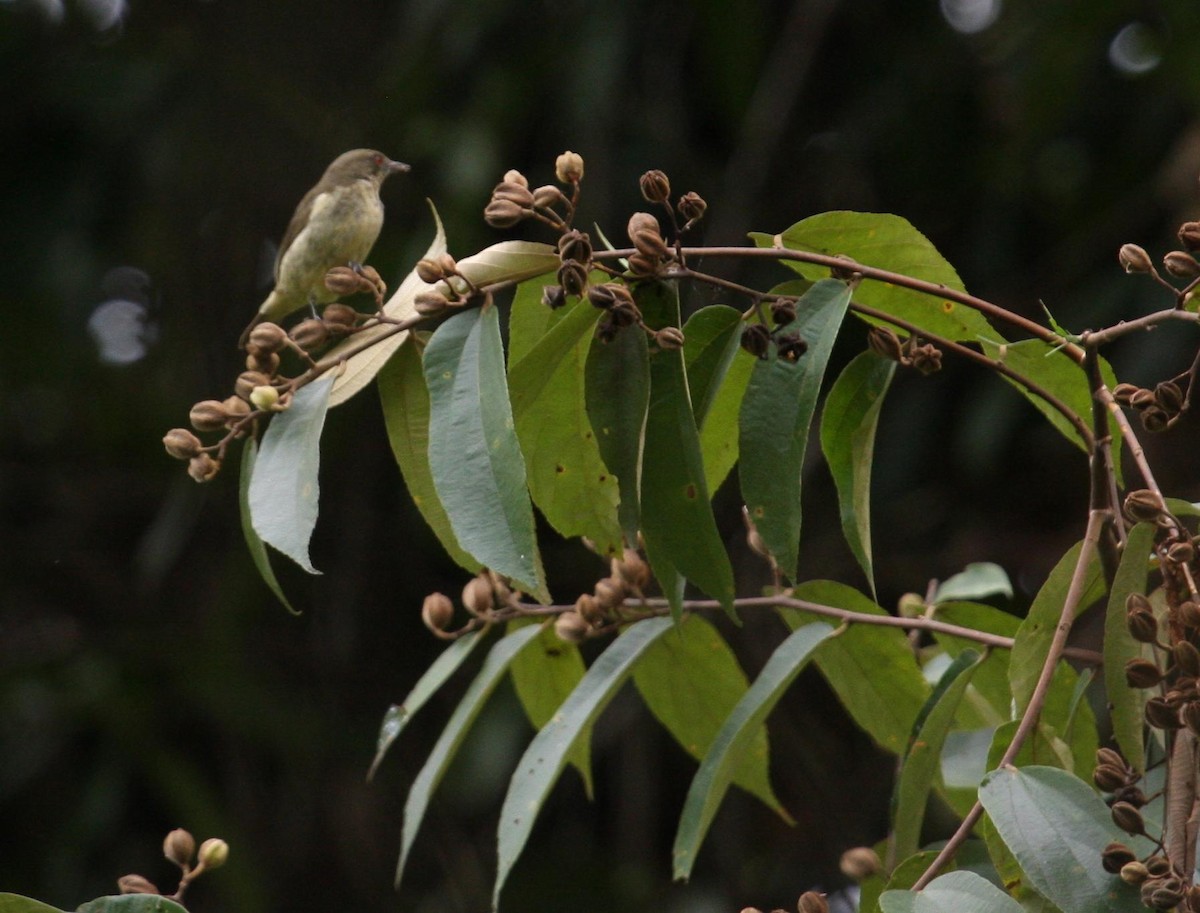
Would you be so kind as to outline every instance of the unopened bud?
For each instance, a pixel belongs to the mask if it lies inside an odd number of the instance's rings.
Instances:
[[[199,453],[203,443],[190,430],[181,428],[177,428],[169,430],[162,440],[167,453],[174,458],[182,460],[190,460]]]
[[[222,404],[229,416],[229,423],[233,423],[249,414],[251,410],[248,403],[244,400],[237,396],[233,395],[224,400]]]
[[[1144,863],[1135,860],[1124,865],[1121,869],[1119,874],[1122,881],[1133,886],[1137,886],[1143,883],[1149,875],[1148,868]]]
[[[668,326],[658,330],[655,334],[655,343],[660,349],[667,350],[677,350],[683,347],[685,340],[682,330],[674,326]]]
[[[1182,727],[1178,708],[1161,697],[1152,697],[1145,703],[1143,713],[1147,722],[1153,727],[1165,730],[1174,730]]]
[[[562,307],[566,304],[566,293],[561,285],[548,285],[543,287],[542,296],[542,304],[548,307],[552,310],[556,310]]]
[[[1190,252],[1194,252],[1200,250],[1200,222],[1190,221],[1181,225],[1178,234],[1179,239],[1183,247]]]
[[[433,631],[438,632],[445,631],[449,626],[453,617],[453,605],[450,599],[439,591],[426,596],[422,606],[422,619],[425,625]]]
[[[653,203],[666,203],[670,197],[670,184],[667,176],[662,170],[651,170],[644,173],[639,180],[639,188],[644,199]]]
[[[201,843],[197,856],[199,864],[205,868],[211,870],[221,867],[227,862],[229,854],[228,844],[221,838],[209,838]]]
[[[1155,521],[1163,511],[1163,504],[1159,496],[1154,492],[1148,489],[1141,489],[1128,493],[1124,503],[1124,510],[1128,517],[1135,522],[1146,521]]]
[[[1200,605],[1190,600],[1180,603],[1176,611],[1180,622],[1186,627],[1196,629],[1200,629]]]
[[[505,200],[492,200],[484,210],[484,218],[488,225],[494,228],[503,229],[512,227],[525,218],[527,211],[515,203]]]
[[[160,894],[159,889],[151,882],[143,876],[136,874],[128,874],[117,879],[118,892],[123,895],[130,894]]]
[[[897,334],[890,327],[874,326],[868,332],[867,340],[869,348],[878,355],[899,362],[903,357],[903,344]]]
[[[279,401],[280,397],[278,389],[270,385],[261,385],[253,388],[249,396],[249,402],[256,408],[263,411],[272,411]]]
[[[188,472],[189,476],[199,483],[211,481],[220,470],[221,463],[206,452],[201,452],[189,459]]]
[[[610,577],[598,581],[594,589],[595,597],[600,607],[605,610],[610,610],[620,606],[624,601],[626,594],[624,586],[619,579]]]
[[[428,284],[432,284],[437,282],[444,278],[444,272],[436,261],[427,259],[421,259],[416,265],[415,270],[419,278],[424,282]]]
[[[1143,428],[1150,433],[1158,433],[1164,431],[1170,425],[1171,417],[1167,411],[1155,405],[1147,407],[1140,412],[1139,417]]]
[[[1183,705],[1179,712],[1179,716],[1181,721],[1185,727],[1194,733],[1200,733],[1200,702],[1192,701]]]
[[[528,181],[526,178],[520,171],[514,169],[506,172],[503,177],[503,181],[505,182],[517,184],[528,187]]]
[[[558,282],[566,294],[574,296],[582,295],[587,286],[588,272],[586,266],[572,259],[562,263],[557,273]]]
[[[1093,770],[1093,781],[1097,788],[1105,792],[1114,792],[1126,785],[1127,779],[1125,769],[1102,763]]]
[[[547,184],[539,187],[532,191],[533,207],[540,209],[552,209],[559,205],[567,205],[569,202],[564,194],[557,186]]]
[[[1133,639],[1141,643],[1153,643],[1157,640],[1158,628],[1157,620],[1150,609],[1137,609],[1128,613],[1126,618],[1128,630]]]
[[[1162,381],[1154,389],[1154,397],[1157,404],[1166,411],[1173,414],[1180,411],[1184,403],[1184,396],[1181,387],[1172,381]]]
[[[912,618],[920,617],[924,615],[928,607],[924,598],[920,594],[913,592],[902,594],[898,601],[897,610],[901,617]]]
[[[1151,273],[1154,269],[1152,261],[1148,253],[1139,245],[1129,243],[1122,245],[1119,251],[1119,261],[1123,269],[1128,273]]]
[[[488,612],[493,608],[494,594],[491,582],[483,576],[475,576],[464,587],[462,595],[462,601],[465,608],[474,615],[480,615]]]
[[[256,371],[272,377],[277,373],[281,360],[280,356],[276,353],[264,353],[254,350],[254,347],[248,345],[245,366],[247,370]]]
[[[829,913],[829,909],[828,904],[824,895],[813,891],[806,891],[799,898],[797,904],[798,913]]]
[[[286,343],[286,332],[278,324],[271,322],[264,322],[258,324],[251,330],[247,339],[247,345],[257,354],[267,354],[279,351]]]
[[[1145,832],[1144,819],[1140,812],[1130,804],[1125,802],[1118,802],[1113,804],[1111,811],[1113,821],[1121,829],[1132,835],[1139,835]]]
[[[689,191],[678,200],[676,208],[679,214],[685,221],[689,225],[701,219],[706,211],[707,205],[704,199],[694,191]]]
[[[667,258],[670,254],[670,250],[664,239],[657,219],[649,213],[637,212],[632,215],[627,226],[627,234],[639,253],[648,258]]]
[[[581,155],[568,150],[557,157],[555,164],[555,174],[558,181],[564,184],[577,184],[583,179],[584,171],[584,161]]]
[[[1190,253],[1183,251],[1171,251],[1164,256],[1164,267],[1169,274],[1177,278],[1188,280],[1200,275],[1200,263]]]
[[[574,610],[590,625],[596,625],[602,622],[604,618],[604,611],[594,596],[586,593],[580,595],[575,603]]]
[[[635,549],[625,548],[620,559],[613,559],[613,571],[627,586],[636,591],[640,591],[650,582],[651,572],[648,564]]]
[[[327,271],[324,277],[324,283],[327,289],[339,297],[352,295],[360,291],[362,284],[360,275],[352,268],[345,266],[336,266]]]
[[[245,371],[240,374],[235,383],[235,392],[238,397],[248,401],[253,390],[258,387],[270,384],[270,378],[264,373],[257,371]],[[320,321],[310,321],[319,325]]]
[[[1149,660],[1135,657],[1127,662],[1124,670],[1127,683],[1131,688],[1150,688],[1156,686],[1162,681],[1163,675],[1157,664]]]
[[[778,326],[785,326],[793,322],[796,318],[797,309],[795,300],[788,298],[781,298],[773,301],[770,306],[770,311],[773,322]]]
[[[178,828],[168,833],[164,840],[163,851],[165,858],[181,868],[189,866],[196,849],[196,842],[191,833],[184,829]]]
[[[753,323],[744,326],[740,340],[741,347],[756,358],[762,359],[766,357],[769,347],[771,338],[770,331],[764,324]]]
[[[222,429],[229,417],[229,413],[221,402],[213,400],[206,400],[195,404],[189,412],[189,421],[197,431],[214,431]]]
[[[345,304],[333,303],[324,308],[321,315],[322,319],[330,329],[340,330],[344,331],[355,326],[358,318],[358,312],[353,308]]]
[[[296,325],[290,332],[291,339],[304,351],[311,351],[318,348],[327,342],[329,335],[329,330],[321,320],[309,318]]]
[[[436,315],[445,310],[449,303],[449,299],[440,291],[425,291],[416,295],[414,299],[414,309],[419,315],[427,317]]]
[[[560,258],[565,261],[569,260],[576,261],[582,264],[587,264],[592,260],[593,249],[588,234],[576,230],[572,230],[565,233],[559,238],[558,247]]]
[[[1103,869],[1112,874],[1117,874],[1127,864],[1136,860],[1137,856],[1129,847],[1119,842],[1112,842],[1105,846],[1101,853]]]
[[[587,637],[590,631],[590,626],[579,613],[572,611],[567,611],[560,614],[555,621],[554,629],[557,637],[566,643],[575,644],[583,642]]]
[[[1120,383],[1113,388],[1112,393],[1115,400],[1119,403],[1126,404],[1130,404],[1133,395],[1141,389],[1137,385],[1129,383]]]
[[[493,189],[492,202],[510,202],[525,210],[529,209],[533,204],[533,196],[526,184],[503,181]]]
[[[863,846],[849,849],[842,854],[839,865],[842,874],[856,881],[861,881],[881,871],[882,867],[881,860],[873,848]]]
[[[798,333],[780,334],[776,340],[777,353],[779,358],[788,362],[794,363],[805,354],[808,348],[807,341]]]

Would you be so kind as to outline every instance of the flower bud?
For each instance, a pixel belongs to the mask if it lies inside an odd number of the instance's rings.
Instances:
[[[278,324],[271,322],[263,322],[258,324],[251,330],[247,339],[247,347],[252,347],[256,354],[268,354],[279,351],[286,343],[286,333]]]
[[[635,549],[625,548],[620,559],[613,558],[612,566],[613,574],[632,590],[636,592],[641,590],[650,582],[651,572],[648,564]]]
[[[703,217],[707,207],[706,201],[693,191],[688,191],[677,202],[677,212],[685,221],[687,225],[691,225]]]
[[[1158,633],[1158,627],[1157,620],[1150,609],[1137,609],[1128,613],[1126,618],[1128,630],[1133,639],[1141,643],[1152,643],[1156,641]]]
[[[674,326],[667,326],[657,331],[654,338],[656,345],[661,349],[670,351],[682,348],[685,342],[685,338],[682,330]]]
[[[874,326],[868,332],[867,340],[869,348],[878,355],[899,362],[903,357],[903,344],[897,334],[891,328],[883,326]]]
[[[576,230],[572,230],[565,233],[559,238],[558,247],[560,258],[565,261],[569,260],[576,261],[582,264],[589,264],[592,258],[593,250],[588,234]]]
[[[799,898],[797,904],[798,913],[829,913],[829,908],[825,896],[819,893],[812,891],[806,891]]]
[[[526,211],[533,206],[533,195],[526,184],[503,181],[494,188],[491,198],[493,202],[511,202]]]
[[[629,301],[618,299],[608,311],[607,317],[616,328],[631,326],[639,322],[642,314],[630,297]]]
[[[437,315],[447,308],[450,300],[440,291],[426,291],[417,294],[414,299],[414,309],[418,315],[427,317]]]
[[[1126,771],[1122,768],[1106,764],[1100,764],[1093,770],[1093,781],[1097,788],[1104,792],[1114,792],[1124,786],[1127,781]]]
[[[387,288],[386,284],[376,269],[368,264],[363,264],[356,268],[361,280],[360,287],[363,292],[374,293],[381,296],[386,293]]]
[[[1200,651],[1190,642],[1181,640],[1172,647],[1172,654],[1176,671],[1187,677],[1195,678],[1200,675]]]
[[[587,291],[587,298],[594,307],[604,310],[610,309],[620,302],[633,302],[632,294],[624,284],[613,282],[590,286]]]
[[[1129,383],[1119,383],[1113,388],[1112,393],[1114,398],[1118,403],[1129,404],[1134,394],[1140,389],[1137,385]]]
[[[555,164],[555,174],[558,181],[564,184],[576,184],[582,181],[584,173],[584,161],[581,155],[568,150],[557,157]]]
[[[503,182],[513,183],[528,187],[528,181],[526,178],[520,171],[514,169],[506,171],[503,177]]]
[[[1165,381],[1158,383],[1154,389],[1154,399],[1159,406],[1168,412],[1173,414],[1179,412],[1184,404],[1184,395],[1179,385],[1171,381]]]
[[[117,881],[118,890],[120,894],[160,894],[159,889],[145,877],[137,874],[129,874],[120,877]]]
[[[221,463],[206,452],[201,452],[189,459],[188,472],[189,476],[199,483],[211,481],[220,470]]]
[[[553,310],[557,310],[566,304],[566,295],[565,291],[561,285],[548,285],[543,287],[542,296],[542,304]]]
[[[1144,248],[1136,244],[1126,243],[1119,249],[1119,261],[1123,269],[1128,273],[1150,273],[1154,271],[1153,263]]]
[[[559,205],[565,206],[569,204],[568,199],[559,188],[553,185],[544,185],[535,189],[532,193],[534,207],[540,209],[552,209]]]
[[[1200,607],[1194,602],[1189,600],[1180,604],[1177,609],[1177,615],[1180,623],[1189,628],[1200,629]]]
[[[627,234],[639,253],[648,258],[654,258],[663,259],[669,257],[671,252],[664,239],[657,219],[652,215],[648,213],[637,212],[632,215],[627,226]]]
[[[1143,883],[1149,875],[1147,867],[1144,863],[1136,860],[1123,865],[1119,873],[1121,880],[1127,884],[1137,886]]]
[[[438,263],[447,276],[458,274],[458,267],[456,259],[449,253],[444,251],[436,257]]]
[[[770,331],[764,324],[753,323],[744,326],[740,340],[741,347],[756,358],[762,359],[766,357],[769,347],[771,338]]]
[[[1144,819],[1140,812],[1130,804],[1125,802],[1116,802],[1111,808],[1111,813],[1114,823],[1121,829],[1132,835],[1139,835],[1145,832]]]
[[[221,402],[213,400],[207,400],[194,404],[189,413],[189,421],[197,431],[214,431],[222,429],[229,418],[229,414]]]
[[[462,602],[465,608],[474,615],[482,615],[492,610],[494,602],[494,592],[491,582],[483,575],[472,578],[464,587],[462,597]]]
[[[651,170],[644,173],[639,180],[639,187],[642,195],[645,200],[652,203],[666,203],[670,197],[670,184],[667,176],[662,170]]]
[[[806,340],[798,333],[780,334],[776,340],[778,357],[794,364],[807,351],[808,345]]]
[[[595,597],[598,604],[603,610],[611,610],[620,606],[624,601],[626,594],[625,587],[618,578],[609,577],[598,581],[594,589]]]
[[[1169,274],[1177,278],[1188,280],[1200,275],[1200,263],[1191,254],[1184,251],[1171,251],[1165,255],[1163,261],[1164,267]]]
[[[1145,864],[1147,868],[1148,875],[1152,877],[1159,878],[1166,876],[1173,870],[1170,861],[1165,857],[1161,855],[1155,855],[1145,859]]]
[[[251,390],[249,397],[249,402],[256,408],[263,411],[272,411],[279,401],[279,390],[270,384],[257,386]]]
[[[329,330],[321,320],[310,318],[304,320],[293,328],[290,333],[291,338],[303,351],[311,351],[320,347],[327,342],[329,335]]]
[[[581,296],[587,287],[588,272],[586,267],[581,263],[571,260],[562,263],[557,273],[558,282],[569,296]]]
[[[1125,666],[1125,677],[1128,685],[1133,688],[1150,688],[1156,686],[1162,681],[1163,675],[1157,664],[1152,661],[1141,658],[1135,658],[1128,661]]]
[[[780,298],[771,302],[770,307],[770,311],[773,322],[778,326],[785,326],[793,322],[796,318],[797,309],[795,300],[788,298]]]
[[[256,371],[246,371],[240,374],[235,383],[235,392],[238,397],[248,401],[251,393],[257,387],[270,384],[270,379],[266,374]],[[319,321],[305,321],[315,323],[319,325]]]
[[[1118,842],[1111,842],[1104,847],[1101,854],[1103,867],[1110,874],[1118,874],[1127,863],[1137,860],[1137,856],[1128,846]]]
[[[556,636],[565,643],[576,644],[583,642],[587,637],[590,631],[590,626],[579,613],[572,611],[567,611],[560,614],[555,621],[554,628]]]
[[[424,282],[428,284],[436,283],[444,278],[445,274],[440,265],[435,260],[423,259],[416,264],[415,270],[419,278]]]
[[[211,870],[221,867],[226,863],[229,853],[228,843],[220,838],[209,838],[201,843],[197,856],[199,865]]]
[[[337,266],[328,270],[324,277],[324,283],[327,289],[339,297],[353,295],[362,289],[362,283],[360,274],[350,267],[344,266]]]
[[[1145,703],[1143,712],[1147,723],[1153,727],[1166,730],[1175,730],[1182,726],[1179,714],[1178,708],[1161,697],[1152,697]]]
[[[629,269],[635,276],[650,276],[654,275],[658,272],[660,264],[658,257],[648,256],[640,252],[636,252],[627,258]]]
[[[231,424],[250,414],[251,410],[247,402],[234,394],[221,402],[229,416],[227,424]]]
[[[513,227],[525,217],[527,212],[515,203],[505,200],[492,200],[484,210],[484,218],[488,225],[494,228],[503,229]]]
[[[1147,521],[1156,521],[1163,511],[1163,504],[1159,496],[1148,488],[1130,492],[1124,502],[1124,509],[1127,516],[1134,522]]]
[[[254,350],[254,347],[248,345],[245,363],[246,370],[259,372],[271,377],[277,373],[281,360],[279,355],[275,353],[264,353]]]
[[[841,855],[839,866],[843,875],[855,881],[861,881],[872,875],[879,873],[882,869],[882,862],[873,848],[863,846],[848,849]]]
[[[322,312],[321,318],[329,328],[343,331],[355,327],[358,317],[358,312],[353,308],[345,304],[336,303],[326,306]]]
[[[445,631],[449,626],[453,617],[453,605],[450,599],[440,592],[435,592],[426,596],[423,602],[421,615],[424,623],[429,629],[435,632]]]
[[[1128,396],[1129,405],[1140,410],[1157,404],[1153,391],[1143,388],[1137,388]]]
[[[164,840],[163,851],[165,858],[181,868],[189,866],[196,849],[196,842],[191,833],[184,829],[178,828],[168,833]]]
[[[1139,416],[1142,425],[1147,432],[1154,433],[1162,432],[1170,425],[1171,417],[1167,411],[1155,405],[1143,409]]]
[[[169,430],[162,440],[167,453],[173,458],[183,460],[190,460],[199,453],[203,443],[190,430],[181,428],[177,428]]]
[[[1180,228],[1178,234],[1179,239],[1182,245],[1187,251],[1194,252],[1200,250],[1200,222],[1191,221],[1183,224]]]

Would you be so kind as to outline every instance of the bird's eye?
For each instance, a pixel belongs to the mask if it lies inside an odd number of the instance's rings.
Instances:
[[[378,166],[382,165],[384,161],[384,156],[380,154],[376,154],[374,157],[374,165]]]

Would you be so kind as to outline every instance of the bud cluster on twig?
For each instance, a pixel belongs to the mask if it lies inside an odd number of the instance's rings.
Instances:
[[[189,885],[204,873],[219,868],[225,864],[229,855],[228,843],[219,838],[208,838],[197,847],[195,839],[186,829],[178,828],[166,834],[163,844],[163,856],[182,871],[180,880],[174,894],[166,895],[167,899],[180,902]],[[117,880],[119,894],[144,894],[163,895],[161,891],[148,879],[138,874],[126,874]]]

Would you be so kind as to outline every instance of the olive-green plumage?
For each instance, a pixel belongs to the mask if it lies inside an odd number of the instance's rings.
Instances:
[[[301,199],[282,240],[274,268],[275,286],[241,337],[240,345],[244,347],[251,329],[264,320],[278,321],[302,307],[331,302],[337,296],[325,287],[324,276],[333,266],[362,265],[377,238],[383,223],[384,209],[380,196],[381,185],[389,175],[410,170],[408,165],[393,161],[376,150],[357,149],[342,154],[329,165],[319,182]]]

